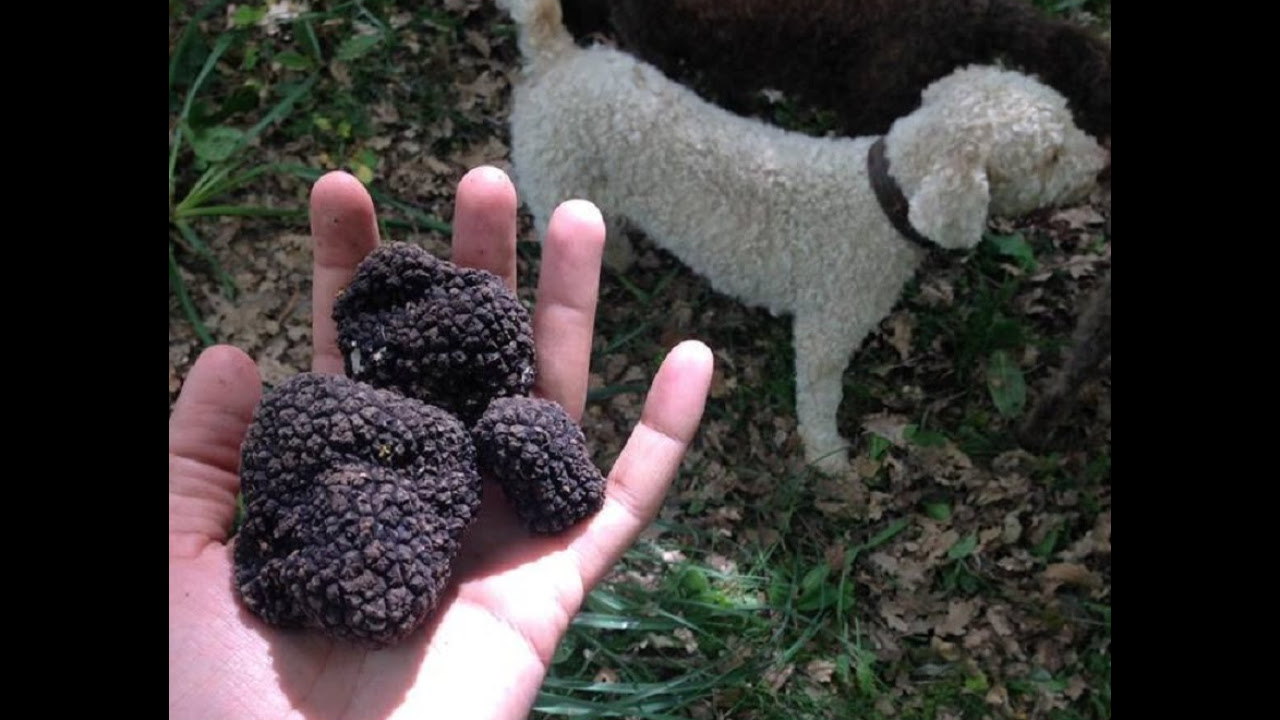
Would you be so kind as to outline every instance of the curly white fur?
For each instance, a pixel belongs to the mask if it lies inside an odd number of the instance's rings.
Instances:
[[[724,292],[751,304],[794,316],[798,421],[807,459],[830,471],[843,470],[848,456],[836,424],[844,367],[865,336],[887,314],[922,260],[922,252],[897,233],[879,206],[866,176],[867,152],[875,138],[814,138],[734,115],[707,103],[634,57],[603,47],[579,49],[561,24],[558,0],[500,0],[520,27],[520,44],[526,59],[525,74],[513,93],[512,157],[517,184],[542,233],[556,204],[572,196],[591,199],[611,221],[626,219]],[[891,173],[909,200],[909,220],[922,234],[947,248],[973,247],[981,238],[989,213],[1012,215],[1085,197],[1108,158],[1103,148],[1073,125],[1064,97],[1028,76],[991,67],[968,67],[932,84],[923,94],[922,108],[896,122],[885,139]]]

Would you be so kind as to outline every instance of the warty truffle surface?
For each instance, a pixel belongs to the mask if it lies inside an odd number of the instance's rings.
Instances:
[[[531,530],[538,533],[559,533],[600,510],[604,502],[606,480],[591,461],[582,431],[559,404],[549,400],[525,397],[495,399],[473,430],[480,467],[498,481],[519,515]]]
[[[247,607],[270,623],[281,626],[317,628],[332,635],[379,647],[407,636],[432,612],[448,579],[461,534],[478,512],[481,487],[472,443],[464,425],[440,409],[339,376],[304,373],[276,386],[261,402],[242,448],[241,481],[246,514],[235,543],[235,583]]]
[[[408,243],[390,243],[376,248],[360,265],[352,281],[336,301],[333,317],[339,328],[339,344],[348,376],[452,411],[471,425],[495,397],[527,395],[534,381],[534,348],[529,314],[512,291],[498,277],[486,271],[461,267],[438,259],[422,248]]]

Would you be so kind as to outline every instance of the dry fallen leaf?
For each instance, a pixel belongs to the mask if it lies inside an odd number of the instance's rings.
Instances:
[[[941,635],[959,636],[964,634],[967,626],[977,612],[977,602],[970,600],[952,600],[948,605],[947,614],[935,627],[935,631]]]
[[[906,445],[904,434],[906,426],[912,422],[904,416],[884,413],[873,413],[864,417],[862,423],[863,430],[883,438],[899,448]]]
[[[934,652],[942,659],[948,662],[955,662],[960,660],[961,656],[959,648],[955,643],[944,640],[936,635],[931,638],[930,645],[930,649]]]
[[[1007,545],[1013,545],[1018,541],[1022,534],[1023,528],[1016,511],[1007,514],[1004,518],[1002,524],[1002,531],[1001,538],[1003,543]]]
[[[827,660],[816,659],[806,664],[805,669],[805,674],[816,682],[824,684],[830,682],[833,673],[836,666],[834,662]]]
[[[737,573],[737,563],[733,560],[723,555],[716,553],[710,553],[706,559],[707,565],[719,572],[726,575],[733,575]]]
[[[484,35],[473,30],[464,30],[464,36],[468,44],[474,48],[483,56],[487,58],[491,55],[491,47],[488,38]]]
[[[687,558],[683,552],[679,550],[665,550],[661,552],[661,557],[663,562],[671,564],[685,562]]]
[[[690,629],[681,627],[673,631],[673,635],[679,640],[683,642],[684,650],[689,654],[693,654],[697,652],[698,648],[698,643],[693,633]]]
[[[1014,630],[1009,621],[1006,614],[1006,610],[1003,606],[993,605],[986,610],[986,619],[996,633],[1001,636],[1006,637],[1013,634]]]
[[[1054,586],[1063,584],[1083,587],[1093,589],[1101,586],[1101,579],[1085,566],[1075,563],[1056,563],[1046,567],[1042,574],[1042,578],[1048,583]]]
[[[911,627],[902,616],[900,609],[883,603],[879,609],[880,613],[891,629],[900,633],[908,633]]]
[[[1051,216],[1050,222],[1064,222],[1069,229],[1077,230],[1102,225],[1105,219],[1092,205],[1080,205],[1075,207],[1058,211]]]
[[[953,284],[942,278],[938,277],[928,279],[922,282],[919,293],[919,298],[921,302],[928,306],[936,308],[949,306],[953,304],[955,299],[955,290]]]
[[[767,669],[763,674],[763,678],[765,682],[769,687],[775,693],[784,686],[795,670],[795,665],[791,662],[782,667],[774,666]]]
[[[1073,700],[1078,700],[1088,687],[1086,682],[1079,674],[1075,674],[1068,679],[1067,686],[1063,691],[1066,696]]]
[[[911,354],[913,332],[915,323],[915,319],[913,315],[902,310],[893,314],[887,322],[888,334],[887,341],[898,353],[900,359],[905,362]]]

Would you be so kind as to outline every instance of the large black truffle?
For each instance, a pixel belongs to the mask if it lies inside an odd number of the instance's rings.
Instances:
[[[501,279],[489,272],[461,267],[438,259],[416,245],[392,242],[375,250],[360,264],[352,282],[338,298],[333,313],[339,332],[338,342],[348,375],[377,387],[392,390],[451,411],[470,424],[478,418],[493,397],[527,395],[534,381],[534,347],[529,314]]]
[[[603,504],[607,482],[590,460],[582,431],[559,404],[548,400],[523,397],[495,399],[473,430],[480,467],[499,482],[518,513],[530,529],[539,533],[557,533],[598,511]]]
[[[461,534],[478,513],[481,486],[472,442],[464,425],[443,410],[342,377],[307,373],[295,376],[277,387],[262,400],[242,448],[241,481],[246,513],[235,546],[235,581],[246,606],[273,625],[316,628],[332,635],[381,647],[411,633],[435,607],[447,581]]]

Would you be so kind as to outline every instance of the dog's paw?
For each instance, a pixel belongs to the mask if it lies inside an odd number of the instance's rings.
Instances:
[[[839,478],[853,477],[852,467],[850,463],[847,447],[839,449],[808,460],[810,467],[830,477]]]

